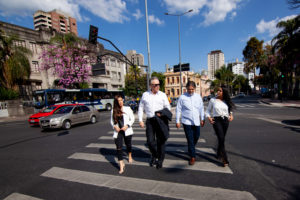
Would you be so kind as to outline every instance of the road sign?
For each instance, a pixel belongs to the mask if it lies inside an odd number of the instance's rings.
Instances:
[[[98,63],[94,65],[92,65],[92,74],[95,76],[100,75],[104,75],[106,74],[105,65],[104,63]]]
[[[184,63],[186,64],[181,64],[181,71],[189,71],[190,70],[189,63]],[[180,66],[178,65],[174,65],[173,72],[180,72]]]

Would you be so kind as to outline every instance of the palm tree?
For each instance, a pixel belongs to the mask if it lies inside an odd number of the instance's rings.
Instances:
[[[15,45],[14,42],[18,40],[18,36],[6,36],[4,31],[0,30],[0,83],[3,88],[18,90],[17,84],[22,84],[22,82],[30,77],[31,68],[30,67],[30,63],[28,59],[28,56],[32,55],[31,51],[27,48]]]
[[[224,65],[220,69],[216,70],[215,76],[217,80],[219,80],[220,87],[221,85],[225,85],[227,88],[229,92],[229,89],[232,85],[232,83],[234,76],[232,71]]]

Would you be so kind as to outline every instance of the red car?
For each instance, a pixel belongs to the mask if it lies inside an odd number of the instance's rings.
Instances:
[[[79,105],[77,104],[61,104],[57,105],[52,105],[42,110],[38,113],[36,113],[30,116],[28,120],[29,124],[32,126],[40,125],[39,124],[40,118],[43,117],[49,116],[53,114],[56,110],[64,106],[73,105]]]

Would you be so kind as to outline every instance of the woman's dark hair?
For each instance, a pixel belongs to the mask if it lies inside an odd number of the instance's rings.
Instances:
[[[186,89],[187,88],[190,86],[194,87],[195,89],[196,87],[196,85],[194,81],[188,81],[186,85]]]
[[[219,87],[222,89],[223,93],[223,99],[225,103],[226,103],[228,107],[228,112],[230,113],[234,108],[235,110],[235,105],[231,100],[229,93],[225,87]]]
[[[118,120],[121,116],[122,118],[122,115],[123,113],[119,104],[118,101],[119,98],[122,98],[122,96],[118,95],[116,95],[114,99],[113,114],[114,125],[115,124],[119,123],[118,122]]]

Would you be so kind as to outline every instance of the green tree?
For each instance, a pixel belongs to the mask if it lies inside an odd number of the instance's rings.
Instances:
[[[1,87],[18,91],[18,85],[21,84],[30,77],[31,70],[30,63],[28,57],[32,55],[31,51],[27,48],[15,45],[14,42],[18,40],[18,36],[13,35],[11,36],[7,36],[4,31],[0,30],[0,81]]]
[[[152,73],[151,77],[155,77],[154,76],[158,78],[160,82],[160,90],[164,92],[165,92],[165,78],[166,78],[164,74],[161,72],[154,72],[156,71],[152,72]]]
[[[220,86],[223,85],[227,87],[228,91],[229,91],[230,87],[231,89],[232,83],[234,76],[233,72],[229,68],[224,65],[220,69],[216,70],[215,75],[215,76],[218,81],[219,82],[215,82]]]
[[[245,64],[245,69],[244,69],[246,73],[253,72],[254,72],[254,69],[259,68],[259,67],[261,63],[261,58],[263,54],[263,46],[264,40],[260,41],[255,37],[251,37],[243,51],[243,53]]]

